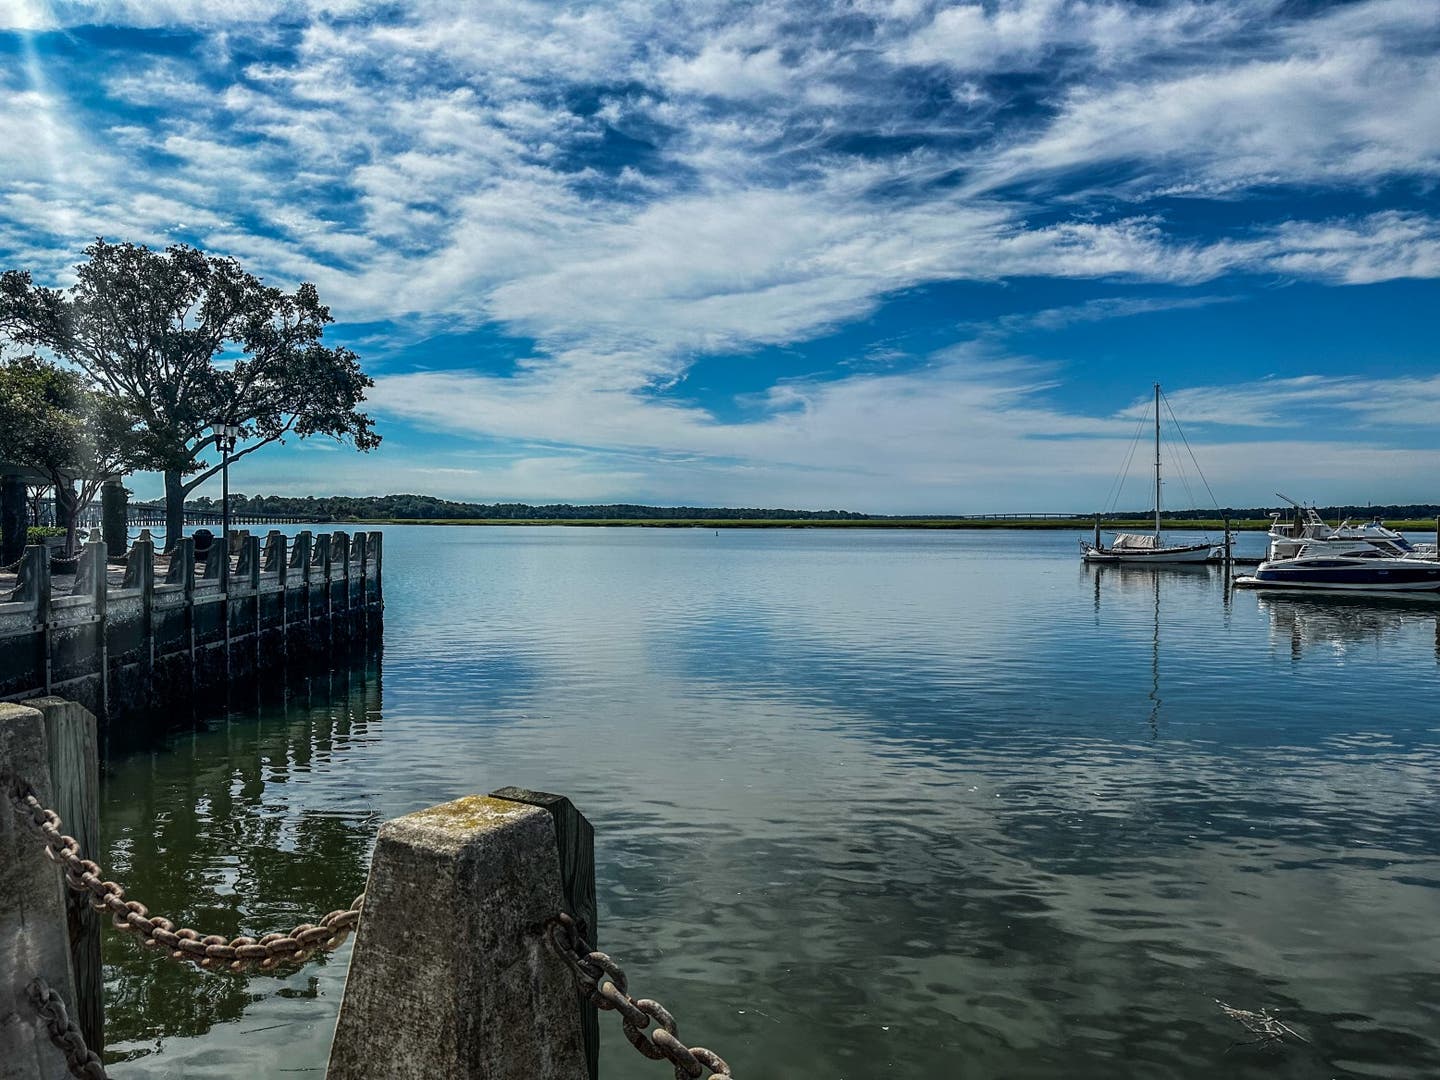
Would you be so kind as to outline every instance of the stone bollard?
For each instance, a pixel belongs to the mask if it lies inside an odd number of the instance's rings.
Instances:
[[[56,697],[27,698],[25,706],[39,710],[45,721],[52,800],[48,805],[60,815],[66,832],[78,839],[82,853],[98,852],[101,847],[99,812],[98,725],[96,716],[76,702]],[[75,997],[66,1000],[70,1015],[80,1028],[88,1049],[103,1054],[104,1025],[103,1014],[102,919],[92,906],[88,895],[64,888]]]
[[[39,976],[73,1008],[75,997],[71,968],[64,891],[59,869],[43,855],[41,847],[16,812],[11,800],[18,779],[29,783],[47,806],[53,797],[44,715],[35,709],[0,702],[0,848],[0,1080],[66,1080],[70,1075],[63,1052],[51,1043],[27,994],[31,980]]]
[[[471,796],[385,823],[377,837],[360,925],[330,1056],[327,1080],[357,1080],[378,1076],[404,1080],[585,1080],[588,1075],[573,976],[544,940],[543,923],[564,907],[555,827],[547,810],[496,798]]]

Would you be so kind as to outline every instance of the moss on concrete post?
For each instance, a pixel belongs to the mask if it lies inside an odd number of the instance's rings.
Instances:
[[[329,1063],[328,1080],[359,1080],[378,1076],[407,1080],[588,1080],[572,973],[545,943],[542,924],[564,906],[554,825],[549,813],[539,808],[493,798],[471,796],[385,823],[378,835],[361,920]]]
[[[43,855],[40,846],[13,809],[10,799],[17,781],[29,784],[47,806],[53,801],[44,716],[35,709],[0,702],[0,850],[0,1080],[69,1080],[64,1054],[51,1043],[27,994],[28,984],[39,976],[72,1007],[75,1000],[62,879],[58,867]]]

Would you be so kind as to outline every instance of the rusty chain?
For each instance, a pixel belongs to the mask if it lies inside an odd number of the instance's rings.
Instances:
[[[673,1065],[676,1080],[696,1080],[706,1075],[707,1068],[714,1077],[734,1078],[729,1066],[717,1053],[702,1047],[688,1047],[677,1036],[677,1021],[658,1001],[634,998],[628,994],[628,980],[623,970],[608,954],[592,950],[575,919],[561,912],[546,923],[546,936],[552,947],[570,968],[582,993],[601,1010],[620,1012],[625,1037],[642,1055],[653,1060],[667,1060]],[[652,1032],[645,1031],[653,1021],[659,1026]]]
[[[78,1027],[70,1018],[62,998],[42,979],[37,977],[29,984],[28,993],[31,1001],[44,1024],[51,1041],[64,1052],[68,1071],[79,1080],[108,1080],[106,1071],[98,1055],[88,1048]]]
[[[176,928],[172,920],[150,915],[145,905],[125,898],[124,886],[104,879],[102,868],[97,863],[81,857],[77,840],[61,832],[62,821],[57,813],[43,806],[32,790],[21,789],[12,795],[26,825],[43,841],[45,855],[62,868],[66,882],[73,891],[89,894],[92,908],[103,913],[109,912],[114,928],[140,935],[146,947],[166,950],[171,957],[210,970],[225,968],[238,973],[254,967],[269,972],[283,964],[302,963],[318,951],[336,948],[358,923],[364,896],[357,897],[349,908],[330,912],[316,924],[304,923],[285,934],[271,932],[257,939],[243,935],[229,940],[219,935],[203,935],[191,928]]]

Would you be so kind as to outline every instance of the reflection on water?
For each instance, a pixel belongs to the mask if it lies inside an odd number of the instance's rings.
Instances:
[[[1150,660],[1151,685],[1147,696],[1151,704],[1148,719],[1152,734],[1158,737],[1162,699],[1160,680],[1162,590],[1175,595],[1176,603],[1210,603],[1218,601],[1228,613],[1231,594],[1223,567],[1181,563],[1146,567],[1121,564],[1083,563],[1080,569],[1092,579],[1096,628],[1103,626],[1101,616],[1102,602],[1120,603],[1135,611],[1147,603],[1153,619]]]
[[[1342,655],[1358,649],[1381,650],[1390,643],[1409,638],[1433,641],[1436,662],[1440,664],[1440,600],[1425,596],[1306,596],[1262,594],[1258,598],[1259,607],[1269,616],[1274,640],[1289,642],[1293,657],[1298,661],[1307,647]]]
[[[302,805],[291,799],[290,788],[342,772],[345,754],[380,737],[379,668],[329,673],[303,681],[294,697],[265,712],[261,720],[221,721],[154,746],[152,753],[109,760],[101,810],[108,868],[152,909],[182,924],[230,938],[285,930],[347,904],[364,888],[371,839],[380,819],[350,792],[336,791],[331,806],[313,789]],[[108,934],[105,943],[107,1036],[114,1061],[135,1058],[173,1038],[206,1034],[215,1024],[240,1021],[254,1005],[271,995],[287,998],[315,998],[328,960],[325,956],[294,976],[249,979],[208,973],[138,949],[133,938]],[[206,1055],[221,1074],[232,1075],[245,1059],[211,1052]]]
[[[387,534],[387,612],[383,720],[376,672],[325,693],[110,762],[104,817],[111,858],[146,901],[225,933],[289,925],[351,898],[379,820],[448,798],[509,783],[569,793],[597,825],[602,944],[623,959],[637,988],[674,1009],[687,1036],[719,1049],[745,1077],[1431,1077],[1440,1073],[1440,824],[1440,741],[1429,701],[1435,676],[1435,620],[1425,611],[1309,606],[1229,590],[1220,569],[1079,568],[1072,535],[401,528]],[[278,1076],[322,1067],[348,953],[283,980],[175,971],[124,941],[110,943],[113,1033],[132,1076]],[[1227,1047],[1237,1035],[1212,998],[1276,1010],[1314,1041],[1277,1055]],[[618,1031],[604,1027],[601,1065],[607,1078],[649,1075]]]

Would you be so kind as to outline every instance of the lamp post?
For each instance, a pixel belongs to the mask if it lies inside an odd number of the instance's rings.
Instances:
[[[216,436],[217,446],[222,454],[222,548],[224,565],[228,567],[229,549],[230,514],[228,472],[228,462],[240,433],[240,427],[227,422],[213,426]]]

